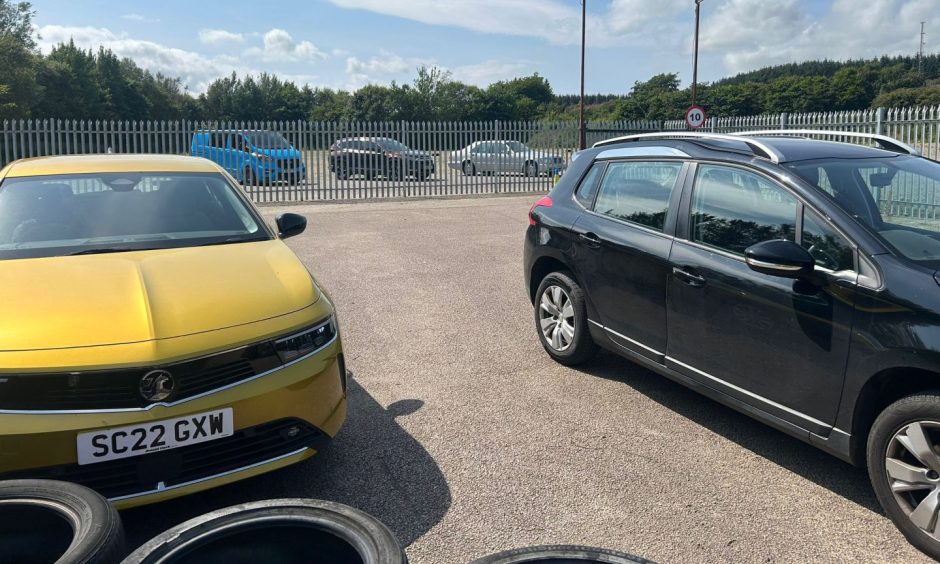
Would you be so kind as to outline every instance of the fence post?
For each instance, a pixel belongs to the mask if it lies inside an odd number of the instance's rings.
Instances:
[[[787,129],[789,124],[789,113],[787,112],[782,112],[780,116],[780,129]]]
[[[876,129],[875,133],[881,136],[884,132],[884,120],[886,111],[884,107],[879,107],[876,111]]]

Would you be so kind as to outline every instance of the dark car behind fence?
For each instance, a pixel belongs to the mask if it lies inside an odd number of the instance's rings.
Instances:
[[[18,159],[39,156],[101,153],[193,155],[211,159],[231,172],[255,202],[274,202],[442,196],[472,194],[543,192],[553,187],[555,176],[564,172],[578,146],[579,132],[576,121],[396,122],[284,122],[113,121],[38,119],[5,121],[0,124],[0,166]],[[790,128],[837,129],[888,134],[911,144],[933,159],[940,155],[940,107],[822,113],[709,118],[703,129],[723,133],[746,130]],[[407,150],[390,150],[384,158],[392,160],[422,153],[433,158],[433,174],[419,174],[354,174],[350,170],[366,170],[352,162],[337,175],[336,141],[351,139],[391,139],[404,145]],[[624,134],[685,129],[683,121],[633,121],[589,122],[587,144]],[[271,140],[272,148],[244,142],[245,138]],[[194,143],[194,134],[209,132],[210,143]],[[346,150],[342,158],[362,158]]]

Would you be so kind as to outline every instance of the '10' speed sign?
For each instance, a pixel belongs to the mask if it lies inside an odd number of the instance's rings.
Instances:
[[[690,128],[696,129],[702,127],[704,124],[707,116],[705,110],[701,106],[693,105],[685,113],[685,121]]]

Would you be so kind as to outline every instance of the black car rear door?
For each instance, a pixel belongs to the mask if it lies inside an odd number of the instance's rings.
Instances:
[[[598,186],[596,196],[574,225],[577,239],[575,257],[595,315],[588,321],[599,328],[617,345],[661,363],[666,349],[666,286],[670,271],[668,259],[672,243],[679,189],[686,165],[678,160],[624,160],[609,162]]]

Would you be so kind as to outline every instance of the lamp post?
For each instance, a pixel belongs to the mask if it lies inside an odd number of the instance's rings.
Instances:
[[[696,105],[697,87],[697,71],[698,61],[699,39],[700,7],[703,0],[695,0],[695,26],[693,52],[693,67],[692,90],[692,105]]]
[[[586,127],[584,115],[585,65],[585,50],[586,28],[586,0],[581,0],[582,8],[581,60],[580,75],[580,91],[579,114],[579,149],[583,151],[586,147]]]

